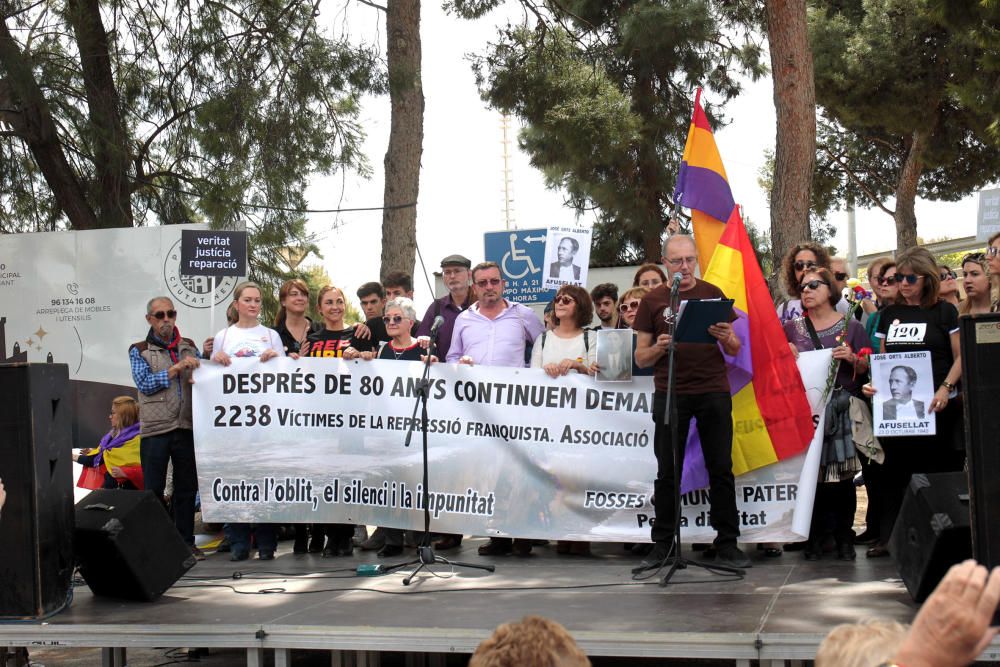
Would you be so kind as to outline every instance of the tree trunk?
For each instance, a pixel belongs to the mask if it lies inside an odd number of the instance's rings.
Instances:
[[[387,58],[391,116],[389,142],[384,161],[384,205],[382,231],[381,275],[397,270],[413,274],[416,244],[416,208],[419,186],[420,161],[422,150],[424,101],[421,80],[420,0],[389,0],[387,4]]]
[[[102,22],[98,0],[69,0],[69,14],[80,53],[83,78],[88,103],[96,172],[98,223],[101,227],[132,227],[133,219],[130,198],[130,181],[128,173],[130,157],[128,136],[122,119],[118,93],[112,72],[107,34]]]
[[[14,127],[14,131],[25,141],[38,167],[52,191],[57,203],[74,229],[92,229],[98,227],[97,217],[87,200],[83,186],[66,159],[48,103],[33,76],[31,64],[14,41],[4,21],[0,19],[0,64],[7,74],[3,87],[15,106],[16,112],[6,112],[3,117]]]
[[[770,202],[772,255],[775,260],[770,280],[772,292],[776,293],[781,260],[791,246],[811,238],[809,219],[811,181],[815,162],[816,136],[815,93],[812,56],[809,44],[805,0],[768,0],[766,8],[777,124],[774,174]]]
[[[637,202],[636,213],[640,218],[637,222],[641,225],[644,256],[644,261],[658,263],[662,256],[662,236],[665,225],[662,214],[661,201],[661,185],[658,166],[659,160],[656,150],[657,141],[646,125],[642,130],[640,136],[640,143],[636,148],[638,158],[636,198]],[[640,118],[651,118],[653,114],[653,98],[655,94],[652,79],[648,72],[637,72],[633,95],[633,104]]]
[[[896,202],[894,218],[896,227],[897,239],[897,250],[901,251],[917,245],[917,223],[915,213],[915,202],[918,182],[923,168],[922,156],[925,149],[927,137],[923,131],[917,129],[907,140],[907,151],[905,160],[902,167],[895,192]]]

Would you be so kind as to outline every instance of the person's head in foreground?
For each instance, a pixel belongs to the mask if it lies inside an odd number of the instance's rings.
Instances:
[[[838,625],[824,638],[817,651],[815,662],[816,667],[873,667],[890,661],[901,645],[908,630],[907,626],[891,621],[870,620],[851,624]]]
[[[974,662],[998,633],[998,628],[989,626],[1000,601],[1000,566],[989,570],[970,559],[951,567],[921,607],[908,630],[903,633],[901,641],[895,642],[896,633],[890,628],[885,632],[861,625],[836,627],[819,647],[815,663],[817,667],[861,665],[874,667],[881,664],[893,664],[903,667],[960,667]]]
[[[479,645],[468,663],[469,667],[590,667],[591,663],[564,627],[557,622],[538,616],[527,616],[517,622],[505,623],[497,627],[493,634]]]

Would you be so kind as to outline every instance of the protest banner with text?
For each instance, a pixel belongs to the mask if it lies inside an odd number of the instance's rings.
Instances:
[[[645,541],[653,518],[651,494],[656,467],[653,445],[652,378],[636,378],[626,383],[604,384],[582,374],[551,379],[540,370],[435,364],[431,375],[428,430],[431,526],[436,532],[601,541]],[[237,358],[229,368],[207,363],[195,372],[194,425],[202,508],[206,521],[353,523],[415,529],[423,528],[421,432],[412,415],[422,366],[418,362],[324,360],[276,358],[265,363]],[[799,539],[792,518],[804,512],[807,532],[812,493],[806,500],[798,489],[806,455],[737,478],[737,490],[744,540],[753,541]],[[708,504],[702,491],[684,496],[685,539],[709,538]],[[417,427],[411,447],[403,446],[409,428]]]

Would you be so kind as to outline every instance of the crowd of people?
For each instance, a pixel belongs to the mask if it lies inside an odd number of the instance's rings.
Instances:
[[[440,261],[446,294],[434,300],[419,319],[414,307],[412,277],[400,271],[361,286],[356,293],[365,317],[364,323],[347,324],[348,300],[342,289],[328,284],[314,294],[303,280],[287,280],[278,291],[279,310],[270,327],[261,322],[263,293],[252,281],[237,285],[228,313],[228,326],[200,344],[181,335],[173,302],[165,296],[147,302],[148,335],[128,350],[138,398],[116,397],[111,407],[110,430],[96,447],[73,456],[83,467],[80,486],[150,490],[169,501],[176,528],[199,558],[204,556],[193,542],[197,484],[191,415],[191,373],[204,359],[227,366],[234,357],[254,357],[265,363],[278,356],[357,359],[420,360],[432,353],[434,361],[473,365],[540,368],[549,376],[599,373],[592,330],[610,328],[633,329],[633,375],[653,375],[656,468],[651,545],[632,545],[650,568],[670,557],[675,520],[673,447],[670,430],[663,426],[673,325],[667,274],[677,278],[680,300],[725,297],[721,289],[697,277],[698,251],[692,238],[678,233],[667,238],[661,262],[640,265],[629,287],[604,282],[589,292],[576,285],[563,285],[540,319],[532,309],[504,297],[505,282],[499,266],[453,254]],[[920,247],[876,260],[868,268],[869,293],[849,291],[846,263],[812,242],[795,245],[782,260],[781,275],[788,295],[774,306],[793,353],[829,347],[838,368],[827,409],[820,476],[809,539],[798,546],[813,561],[831,553],[842,560],[854,560],[856,544],[864,544],[868,557],[883,557],[909,476],[915,473],[957,471],[964,467],[958,316],[997,310],[1000,267],[1000,235],[992,237],[985,252],[969,253],[961,262],[963,290],[958,290],[958,276]],[[691,419],[696,419],[709,476],[710,522],[718,535],[705,556],[738,568],[752,565],[740,548],[732,462],[732,402],[723,353],[734,356],[742,345],[729,320],[708,327],[717,344],[677,343],[674,376],[679,437],[685,438]],[[928,409],[938,415],[937,435],[874,439],[869,430],[862,443],[852,424],[865,411],[876,389],[867,381],[869,352],[929,351],[937,390]],[[294,552],[347,557],[357,545],[393,557],[406,547],[403,531],[379,528],[371,536],[348,524],[295,525]],[[224,529],[232,560],[275,557],[279,526],[228,524]],[[493,537],[478,549],[483,556],[532,553],[532,541]],[[862,478],[869,498],[865,532],[854,535],[855,486]],[[558,542],[556,552],[589,555],[589,543]],[[443,551],[461,546],[462,535],[438,535],[434,547]],[[919,324],[920,337],[895,338],[893,324]],[[440,317],[435,350],[426,349],[431,325]],[[782,545],[759,546],[768,555],[781,556]],[[313,303],[321,321],[307,317]]]

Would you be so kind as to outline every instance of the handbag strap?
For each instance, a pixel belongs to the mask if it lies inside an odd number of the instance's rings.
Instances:
[[[811,320],[808,315],[803,315],[808,333],[816,351],[824,348],[824,347]]]
[[[804,315],[805,324],[815,350],[824,349],[824,346],[818,335],[816,330],[808,315]],[[846,315],[842,320],[844,328],[844,334],[846,338],[846,333],[849,327]]]

